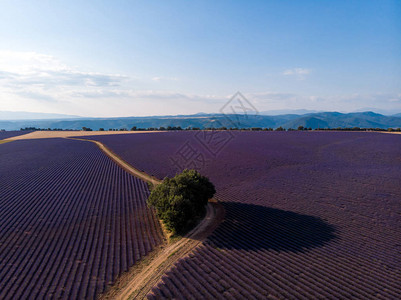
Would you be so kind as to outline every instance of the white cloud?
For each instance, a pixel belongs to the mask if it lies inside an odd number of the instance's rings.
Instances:
[[[33,52],[20,52],[0,51],[0,78],[3,86],[7,86],[15,88],[28,88],[34,86],[41,86],[49,88],[55,88],[65,86],[76,86],[80,87],[101,86],[113,86],[120,85],[123,80],[128,78],[118,74],[105,74],[90,72],[83,72],[64,64],[52,56],[40,54]]]
[[[155,76],[157,77],[153,77],[152,80],[153,81],[159,82],[162,81],[178,81],[178,78],[174,77],[163,77]]]
[[[74,109],[85,107],[85,102],[90,102],[91,107],[87,106],[89,111],[95,114],[99,113],[96,104],[92,103],[92,100],[98,100],[111,105],[114,99],[128,97],[124,84],[129,81],[129,77],[118,74],[108,74],[83,71],[76,67],[72,67],[65,64],[55,57],[34,52],[22,52],[0,51],[0,110],[29,111],[37,111],[63,113],[66,109],[65,113],[78,113]]]
[[[310,74],[311,71],[309,69],[301,68],[296,68],[292,69],[284,70],[283,75],[306,75]]]
[[[31,52],[22,52],[0,51],[0,110],[62,113],[89,116],[115,116],[190,113],[195,109],[211,112],[218,111],[220,104],[226,102],[225,98],[212,95],[194,95],[167,90],[143,89],[134,89],[140,80],[117,74],[107,74],[90,72],[66,65],[58,59],[52,56]],[[158,82],[165,81],[175,81],[179,79],[172,77],[156,77],[152,80]]]
[[[49,55],[41,54],[34,52],[3,51],[0,51],[0,70],[5,71],[17,73],[29,73],[35,70],[39,70],[43,69],[56,71],[69,69],[66,65],[62,63],[54,57]]]
[[[389,102],[401,102],[401,94],[396,94],[398,95],[392,95],[394,96],[390,97]]]
[[[308,74],[309,75],[311,72],[311,70],[310,69],[302,68],[294,68],[292,69],[288,69],[282,72],[282,75],[287,76],[293,76],[297,79],[300,80],[304,80]]]
[[[109,74],[90,72],[66,65],[58,59],[52,56],[31,52],[22,52],[0,51],[0,110],[58,113],[98,117],[147,115],[186,114],[201,112],[218,112],[223,105],[231,98],[235,91],[224,95],[193,94],[175,90],[169,90],[172,80],[179,80],[174,77],[155,77],[151,79],[134,79],[118,74]],[[301,95],[294,93],[270,92],[243,94],[260,111],[288,108],[295,109],[338,110],[353,110],[365,106],[375,107],[386,106],[390,109],[401,111],[401,94],[395,94],[323,96],[317,95]],[[311,73],[310,69],[296,68],[282,72],[286,76],[294,76],[297,80]],[[161,90],[161,81],[167,81],[167,89]],[[146,82],[143,86],[137,88],[139,82]],[[157,84],[147,84],[152,81]]]

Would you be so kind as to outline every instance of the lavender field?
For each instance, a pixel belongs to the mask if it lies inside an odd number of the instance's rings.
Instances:
[[[171,132],[152,134],[92,137],[102,142],[122,158],[134,166],[160,178],[173,175],[178,171],[178,160],[182,167],[193,166],[209,177],[217,188],[217,199],[222,202],[226,210],[225,220],[209,238],[189,256],[181,260],[165,275],[148,297],[157,298],[247,298],[311,299],[318,298],[398,299],[401,292],[401,153],[401,138],[397,135],[363,132],[235,132],[232,137],[222,136],[201,136],[206,132]]]
[[[0,145],[0,299],[94,299],[123,272],[148,253],[162,241],[162,232],[153,212],[148,209],[145,202],[149,194],[147,184],[122,170],[92,143],[62,139],[16,141]]]
[[[0,140],[1,140],[9,138],[26,134],[30,133],[32,131],[0,131]]]

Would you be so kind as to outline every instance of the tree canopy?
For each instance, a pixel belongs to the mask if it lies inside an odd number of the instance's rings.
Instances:
[[[172,178],[166,177],[161,184],[155,187],[152,191],[147,201],[148,205],[155,208],[157,215],[164,223],[167,228],[174,234],[180,234],[184,233],[194,226],[199,218],[204,215],[208,199],[212,198],[216,191],[214,186],[207,177],[203,176],[198,172],[194,170],[186,170]]]

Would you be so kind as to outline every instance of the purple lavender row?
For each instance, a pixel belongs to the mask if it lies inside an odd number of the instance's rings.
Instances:
[[[0,150],[0,241],[0,298],[6,299],[77,298],[93,299],[115,280],[117,276],[129,268],[161,242],[161,231],[159,225],[152,212],[146,207],[146,199],[149,193],[146,183],[130,175],[120,168],[91,143],[61,139],[17,141],[1,145]]]
[[[397,135],[363,132],[238,132],[215,156],[211,155],[214,145],[207,151],[198,132],[172,132],[93,137],[105,144],[121,157],[135,166],[160,178],[173,175],[178,171],[170,159],[179,157],[181,148],[188,143],[198,152],[206,156],[208,163],[200,168],[201,173],[208,175],[217,187],[217,197],[226,208],[226,217],[224,222],[206,242],[208,252],[196,251],[193,258],[187,258],[166,274],[161,283],[153,289],[152,297],[160,298],[174,296],[186,292],[196,298],[204,298],[207,293],[231,297],[248,298],[246,291],[256,298],[276,297],[281,298],[314,298],[319,297],[333,298],[396,298],[401,292],[398,282],[401,277],[401,268],[399,262],[399,246],[401,242],[401,207],[398,202],[401,197],[401,138]],[[193,281],[202,282],[202,289],[192,285]],[[259,289],[245,279],[250,277]],[[204,264],[213,270],[205,273]],[[184,270],[188,276],[181,276]]]
[[[1,140],[5,139],[22,135],[27,134],[33,131],[0,131],[0,140]]]

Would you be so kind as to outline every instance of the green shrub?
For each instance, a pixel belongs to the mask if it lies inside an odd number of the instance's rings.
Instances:
[[[196,224],[197,220],[204,215],[208,199],[212,198],[215,193],[215,187],[206,177],[193,170],[185,170],[173,178],[166,177],[161,184],[155,187],[152,191],[147,201],[148,205],[155,208],[157,215],[164,223],[166,227],[174,234],[183,234]]]

